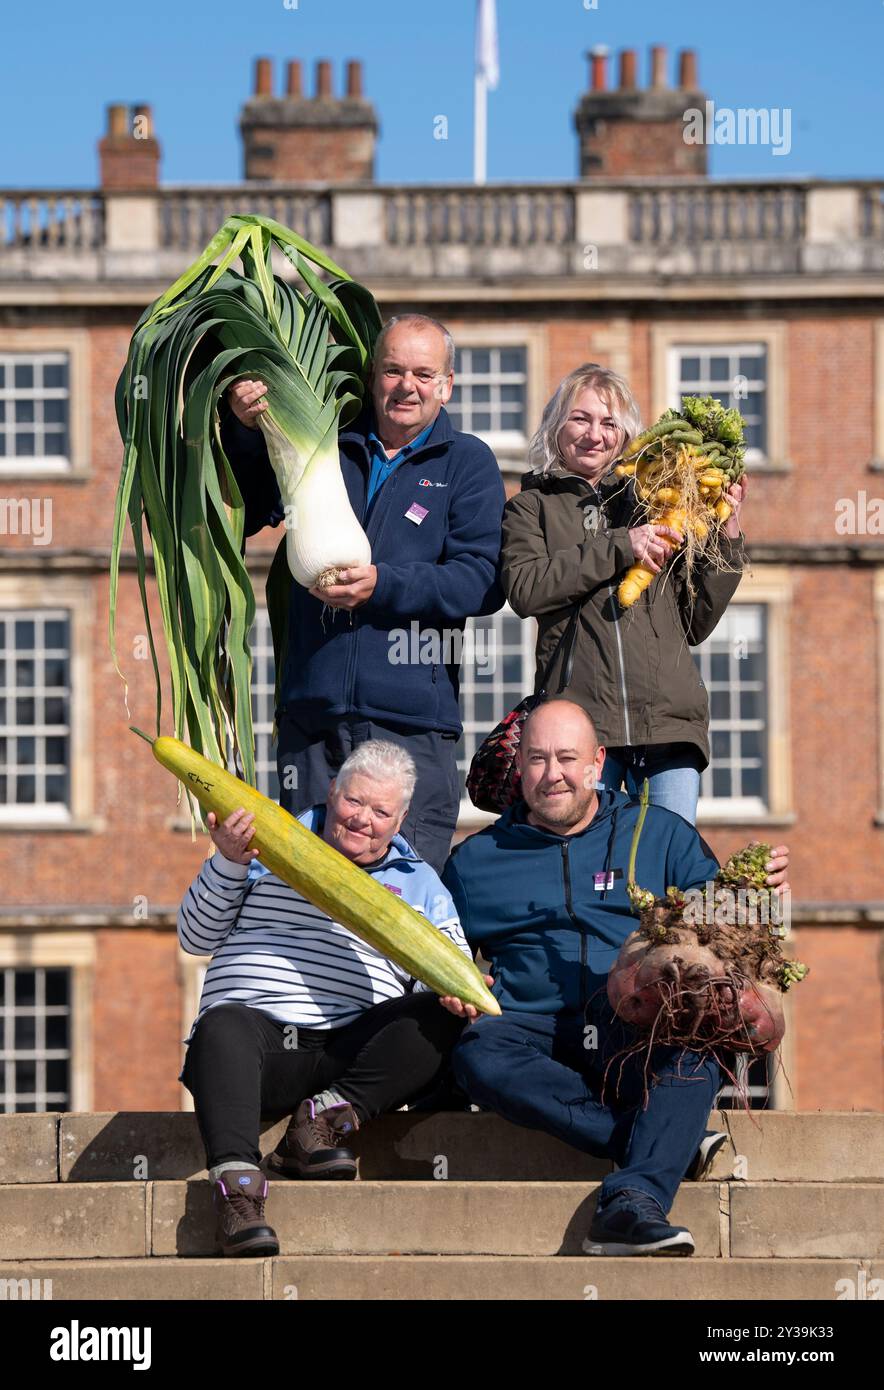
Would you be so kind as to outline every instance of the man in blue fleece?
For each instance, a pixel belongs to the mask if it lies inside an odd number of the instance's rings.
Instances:
[[[615,1017],[606,997],[606,975],[636,921],[626,890],[628,860],[639,802],[602,785],[605,754],[588,713],[571,701],[554,699],[539,706],[524,724],[519,752],[522,798],[492,825],[458,845],[442,873],[469,944],[489,961],[502,1018],[478,1017],[463,1033],[451,1060],[455,1076],[472,1101],[526,1127],[545,1130],[585,1152],[614,1160],[620,1167],[602,1181],[597,1210],[584,1249],[591,1254],[692,1254],[694,1246],[689,1230],[669,1225],[666,1218],[682,1178],[702,1176],[724,1138],[705,1131],[720,1081],[717,1063],[682,1049],[656,1047],[646,1071],[644,1057],[613,1062],[605,1085],[605,1068],[636,1036]],[[693,826],[672,811],[650,805],[637,851],[636,882],[662,897],[667,886],[700,887],[715,876],[719,864]],[[779,845],[768,863],[770,886],[784,889],[789,851]],[[452,1014],[465,1012],[459,1001],[445,1001]]]
[[[422,315],[408,314],[389,320],[378,337],[372,369],[370,401],[354,423],[339,434],[340,464],[351,504],[371,543],[372,563],[342,571],[342,582],[318,592],[291,581],[287,648],[276,715],[281,804],[293,814],[324,799],[330,781],[353,748],[374,737],[401,743],[414,759],[418,770],[417,789],[401,831],[424,860],[439,871],[448,855],[461,795],[455,745],[462,731],[458,703],[460,650],[467,617],[495,613],[504,603],[498,581],[504,487],[494,453],[477,438],[454,430],[444,407],[453,389],[454,345],[444,326]],[[257,419],[265,408],[265,383],[247,380],[233,384],[222,412],[221,439],[244,499],[246,536],[284,521],[284,508]]]

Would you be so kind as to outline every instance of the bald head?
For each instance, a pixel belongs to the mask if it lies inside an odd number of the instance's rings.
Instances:
[[[581,705],[567,699],[557,698],[544,701],[529,714],[523,723],[520,744],[523,748],[531,736],[539,737],[551,730],[556,729],[563,735],[579,739],[583,745],[589,740],[594,750],[598,743],[596,728],[590,715]],[[532,735],[531,730],[539,731]]]
[[[522,795],[529,809],[528,821],[559,834],[576,833],[592,820],[598,805],[596,789],[604,762],[604,749],[599,747],[597,733],[592,719],[583,707],[567,699],[553,699],[542,703],[533,710],[523,724],[517,755],[521,777]]]

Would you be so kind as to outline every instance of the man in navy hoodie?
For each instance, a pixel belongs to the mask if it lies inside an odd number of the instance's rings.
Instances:
[[[682,1049],[657,1047],[646,1070],[644,1056],[616,1057],[637,1036],[615,1017],[606,997],[606,976],[625,939],[638,925],[626,889],[630,846],[640,803],[602,785],[605,754],[588,713],[570,700],[552,700],[539,706],[524,724],[519,753],[522,799],[490,826],[456,846],[443,874],[468,942],[489,961],[503,1017],[477,1017],[463,1033],[451,1060],[455,1076],[472,1101],[520,1125],[549,1132],[587,1153],[614,1160],[620,1167],[602,1181],[596,1214],[583,1248],[590,1254],[692,1254],[691,1233],[665,1219],[682,1178],[703,1176],[725,1137],[705,1131],[720,1081],[717,1063]],[[651,804],[640,836],[636,883],[662,897],[667,886],[698,888],[716,876],[719,864],[693,826],[675,813]],[[784,892],[789,850],[779,845],[768,864],[768,883]],[[445,1000],[450,1013],[466,1013],[461,1001]]]
[[[444,408],[453,388],[454,345],[444,326],[420,314],[390,319],[377,339],[371,379],[371,398],[360,416],[339,435],[340,464],[351,504],[370,541],[373,563],[341,572],[342,582],[320,592],[291,583],[287,650],[276,714],[281,804],[294,815],[325,798],[329,782],[353,748],[370,739],[387,738],[406,747],[418,767],[417,789],[401,832],[428,864],[442,869],[458,816],[460,789],[455,747],[462,730],[458,707],[460,646],[467,617],[495,613],[504,603],[498,579],[504,487],[494,453],[477,438],[454,430]],[[284,521],[284,509],[257,418],[266,407],[264,382],[246,380],[231,386],[220,434],[244,500],[246,536]]]

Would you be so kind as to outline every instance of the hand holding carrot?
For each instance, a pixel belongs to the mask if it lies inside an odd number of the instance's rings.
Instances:
[[[737,539],[741,531],[741,508],[746,499],[748,479],[745,472],[738,483],[732,483],[724,494],[725,499],[731,507],[731,514],[723,526],[724,534],[733,539]]]
[[[673,545],[680,546],[685,538],[682,533],[665,525],[648,523],[630,529],[629,534],[636,562],[643,565],[654,574],[658,574],[672,554]]]

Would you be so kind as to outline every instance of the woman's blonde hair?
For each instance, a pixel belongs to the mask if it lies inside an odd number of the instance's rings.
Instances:
[[[641,425],[639,408],[627,383],[619,374],[596,363],[584,363],[564,378],[544,409],[540,425],[529,446],[528,457],[528,469],[541,475],[564,471],[557,441],[559,433],[571,410],[576,397],[587,387],[594,388],[605,402],[624,434],[621,449],[640,432]]]

